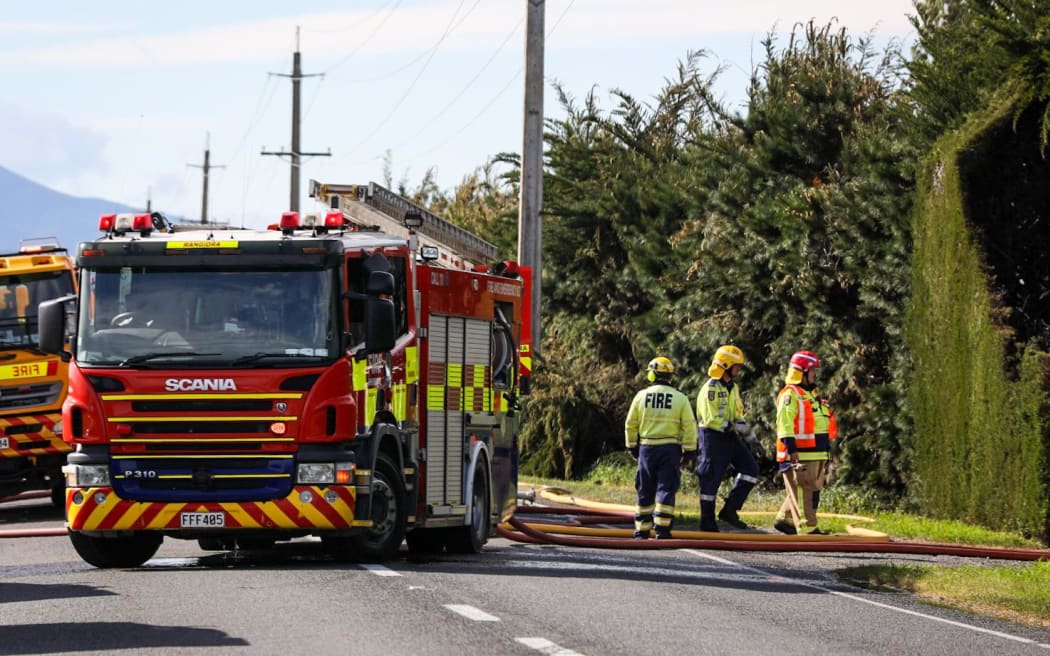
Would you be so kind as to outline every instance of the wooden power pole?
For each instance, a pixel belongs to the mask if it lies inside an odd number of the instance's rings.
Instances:
[[[211,168],[225,168],[225,165],[212,165],[210,162],[210,132],[206,137],[206,147],[204,153],[203,165],[187,164],[187,166],[202,169],[203,177],[201,215],[201,224],[208,224],[208,218],[209,175]]]
[[[542,332],[540,311],[541,305],[542,240],[543,156],[544,31],[545,0],[527,0],[527,13],[523,147],[522,152],[519,212],[518,262],[532,267],[533,277],[532,285],[531,330],[531,344],[534,357],[540,353]]]
[[[299,50],[299,31],[297,27],[296,36],[296,49],[293,56],[293,65],[291,75],[276,73],[270,73],[281,77],[290,77],[292,81],[293,92],[292,97],[292,110],[291,151],[261,151],[261,155],[289,156],[291,165],[290,194],[290,200],[289,211],[299,211],[300,185],[300,161],[302,157],[319,156],[330,156],[332,152],[302,152],[300,146],[300,88],[301,80],[305,77],[312,77],[323,76],[323,74],[304,75],[301,70],[301,56]]]

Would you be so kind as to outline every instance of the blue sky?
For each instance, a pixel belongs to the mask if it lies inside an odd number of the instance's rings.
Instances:
[[[276,219],[289,203],[289,164],[259,151],[290,149],[292,86],[288,76],[298,32],[304,74],[324,74],[302,80],[302,149],[332,155],[307,159],[302,165],[302,210],[314,207],[306,195],[308,179],[338,183],[382,182],[384,157],[389,149],[394,180],[406,179],[412,187],[433,167],[439,187],[449,189],[496,152],[520,151],[526,0],[286,0],[146,2],[121,0],[6,2],[0,24],[0,66],[6,84],[0,102],[0,165],[58,191],[140,206],[150,197],[153,208],[196,220],[200,216],[203,154],[208,144],[214,168],[210,176],[209,215],[212,220],[259,227]],[[733,105],[742,101],[752,64],[762,59],[761,40],[770,30],[784,36],[796,22],[836,19],[855,36],[872,32],[880,44],[894,37],[909,46],[915,36],[906,16],[914,13],[911,1],[739,0],[546,0],[545,116],[561,115],[551,84],[556,81],[578,99],[593,88],[605,107],[614,105],[608,92],[618,88],[644,101],[653,98],[690,50],[708,51],[707,71],[724,65],[720,91]]]

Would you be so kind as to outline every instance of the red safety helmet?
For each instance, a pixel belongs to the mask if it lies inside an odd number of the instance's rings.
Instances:
[[[821,366],[818,356],[814,353],[810,351],[800,351],[793,354],[790,359],[789,365],[805,373],[814,368],[818,368]]]

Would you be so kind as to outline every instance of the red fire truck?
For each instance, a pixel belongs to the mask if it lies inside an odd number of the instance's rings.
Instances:
[[[265,548],[276,542],[313,534],[337,557],[377,561],[395,557],[404,538],[412,551],[478,552],[516,503],[518,397],[528,392],[529,272],[509,261],[493,265],[495,247],[379,186],[313,184],[313,194],[327,206],[319,216],[287,212],[267,231],[197,226],[191,231],[151,221],[148,215],[105,215],[101,220],[102,237],[78,246],[80,281],[75,324],[64,322],[71,297],[40,305],[42,349],[70,358],[70,393],[63,407],[64,438],[75,447],[66,464],[66,518],[72,545],[84,560],[98,567],[137,567],[155,554],[164,536],[197,540],[203,549]]]
[[[64,501],[61,468],[70,449],[61,436],[60,410],[67,388],[67,365],[57,357],[48,357],[39,351],[37,307],[43,301],[72,294],[76,290],[73,260],[53,237],[24,239],[17,252],[0,255],[0,498],[32,490],[50,490],[52,502],[61,507]]]

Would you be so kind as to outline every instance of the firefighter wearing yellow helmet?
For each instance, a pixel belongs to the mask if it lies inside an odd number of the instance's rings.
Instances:
[[[668,358],[661,356],[652,359],[648,365],[647,378],[651,384],[636,394],[629,409],[625,423],[626,447],[637,462],[635,485],[637,494],[634,538],[647,539],[653,529],[657,539],[670,538],[675,506],[675,498],[680,485],[679,465],[692,461],[696,451],[696,437],[693,427],[695,420],[687,397],[670,384],[674,366]]]
[[[728,467],[732,465],[738,474],[733,486],[717,518],[736,528],[745,529],[749,526],[741,520],[738,514],[751,490],[758,482],[758,467],[750,447],[764,454],[764,450],[744,417],[744,408],[736,378],[745,361],[743,352],[735,345],[723,345],[716,351],[708,371],[709,378],[700,389],[696,403],[698,442],[700,456],[696,472],[699,479],[700,513],[700,531],[718,532],[715,516],[716,495]]]

